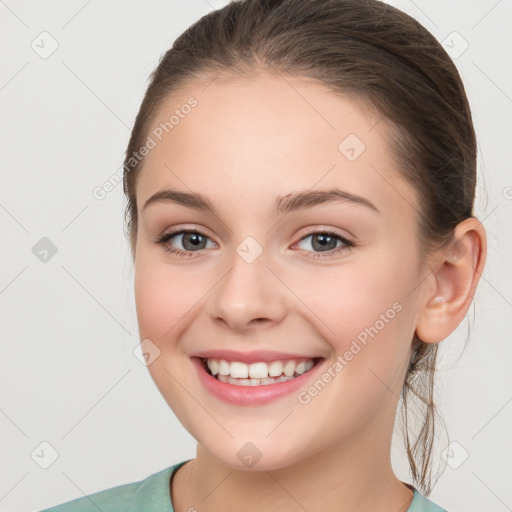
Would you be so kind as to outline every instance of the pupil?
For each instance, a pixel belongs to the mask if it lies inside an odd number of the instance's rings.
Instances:
[[[203,236],[197,233],[189,233],[185,235],[183,241],[185,247],[185,242],[187,241],[192,244],[192,246],[196,248],[201,244],[201,240],[199,239]]]
[[[336,243],[336,239],[330,235],[328,235],[320,234],[315,236],[313,240],[315,241],[315,237],[319,246],[319,247],[325,249],[326,247],[329,243],[330,242],[334,241],[334,247],[330,248],[335,248]],[[314,247],[317,244],[313,243]]]

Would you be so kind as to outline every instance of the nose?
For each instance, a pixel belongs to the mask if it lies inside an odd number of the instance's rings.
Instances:
[[[263,254],[251,263],[247,262],[234,251],[233,256],[230,261],[231,267],[224,277],[212,290],[208,306],[208,313],[212,321],[218,325],[228,328],[239,333],[243,333],[254,330],[264,330],[278,324],[283,320],[286,309],[286,288],[276,276],[274,270],[269,269],[267,261]]]

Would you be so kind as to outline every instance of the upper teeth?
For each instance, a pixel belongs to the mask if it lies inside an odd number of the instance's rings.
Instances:
[[[310,369],[314,364],[313,359],[302,360],[298,362],[296,360],[274,361],[269,363],[263,362],[257,362],[249,364],[236,361],[231,362],[221,359],[207,359],[207,365],[213,375],[229,375],[234,378],[250,378],[263,379],[269,377],[278,377],[283,374],[288,377],[302,374]]]

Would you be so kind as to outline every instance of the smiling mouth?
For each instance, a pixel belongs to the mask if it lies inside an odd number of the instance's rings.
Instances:
[[[217,380],[222,382],[239,386],[260,386],[270,385],[294,379],[308,372],[324,358],[319,357],[314,358],[309,358],[282,360],[278,360],[270,362],[257,362],[249,364],[237,361],[227,361],[223,359],[202,358],[203,367],[208,374]]]

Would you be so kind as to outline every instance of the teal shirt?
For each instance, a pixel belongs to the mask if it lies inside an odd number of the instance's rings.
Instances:
[[[39,512],[167,512],[174,512],[170,497],[170,489],[169,484],[172,474],[180,467],[185,464],[187,460],[153,474],[141,481],[118,486],[70,501]],[[406,512],[448,512],[422,496],[412,485],[407,484],[414,492],[412,503]]]

